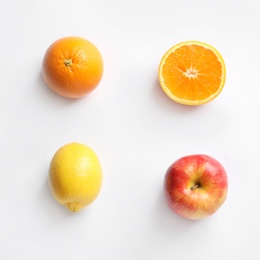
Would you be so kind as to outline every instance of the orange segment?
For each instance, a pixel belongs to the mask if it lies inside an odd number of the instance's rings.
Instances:
[[[187,105],[200,105],[209,102],[218,96],[224,87],[226,73],[225,64],[221,55],[215,48],[206,43],[195,41],[188,41],[177,44],[167,51],[160,62],[158,74],[160,84],[164,92],[173,100],[179,103]]]

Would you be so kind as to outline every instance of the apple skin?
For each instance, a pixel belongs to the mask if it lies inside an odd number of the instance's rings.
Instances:
[[[168,206],[177,214],[188,219],[201,219],[209,216],[216,212],[226,199],[228,188],[228,181],[226,172],[222,165],[215,159],[209,156],[201,154],[195,154],[182,157],[173,163],[168,169],[165,175],[164,182],[164,192]]]

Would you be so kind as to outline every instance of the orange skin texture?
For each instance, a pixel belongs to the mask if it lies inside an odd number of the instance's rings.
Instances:
[[[226,199],[228,187],[228,179],[224,168],[218,161],[211,157],[206,155],[189,155],[181,158],[172,164],[168,169],[165,175],[164,184],[164,190],[167,204],[174,212],[183,217],[190,219],[201,219],[209,216],[216,212]]]
[[[42,74],[44,80],[49,87],[51,89],[60,95],[69,98],[79,98],[85,96],[96,88],[102,79],[103,73],[103,60],[99,51],[95,45],[89,41],[81,37],[69,36],[60,39],[51,44],[44,56],[42,66]]]

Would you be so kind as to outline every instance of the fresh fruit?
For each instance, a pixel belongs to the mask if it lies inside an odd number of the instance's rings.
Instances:
[[[164,92],[173,100],[179,103],[187,105],[199,105],[207,103],[217,97],[223,89],[225,83],[226,71],[225,64],[221,55],[215,48],[208,44],[196,41],[187,41],[178,44],[169,49],[162,58],[159,66],[158,75],[160,84]]]
[[[54,155],[51,161],[49,169],[49,183],[50,189],[55,199],[61,204],[73,212],[77,212],[82,208],[93,202],[97,197],[99,195],[102,183],[102,172],[100,163],[97,156],[93,150],[87,146],[79,143],[74,142],[62,146]]]
[[[197,155],[191,155],[182,157],[173,163],[168,169],[165,175],[164,184],[164,190],[167,204],[174,212],[183,217],[190,219],[201,219],[209,216],[216,212],[226,199],[228,187],[228,179],[224,168],[217,160],[209,156],[199,154]]]
[[[69,36],[60,39],[51,44],[44,55],[42,67],[42,71],[43,79],[50,88],[57,93],[62,96],[70,98],[77,98],[85,96],[96,88],[102,79],[103,71],[103,60],[99,51],[95,45],[89,41],[81,37]]]

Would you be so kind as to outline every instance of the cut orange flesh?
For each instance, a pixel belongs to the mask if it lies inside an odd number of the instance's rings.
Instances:
[[[223,89],[225,83],[226,71],[224,60],[218,51],[213,47],[208,44],[196,41],[186,41],[178,44],[169,49],[165,54],[160,62],[158,74],[160,84],[164,92],[173,100],[179,103],[187,105],[199,105],[207,103],[217,97]]]

